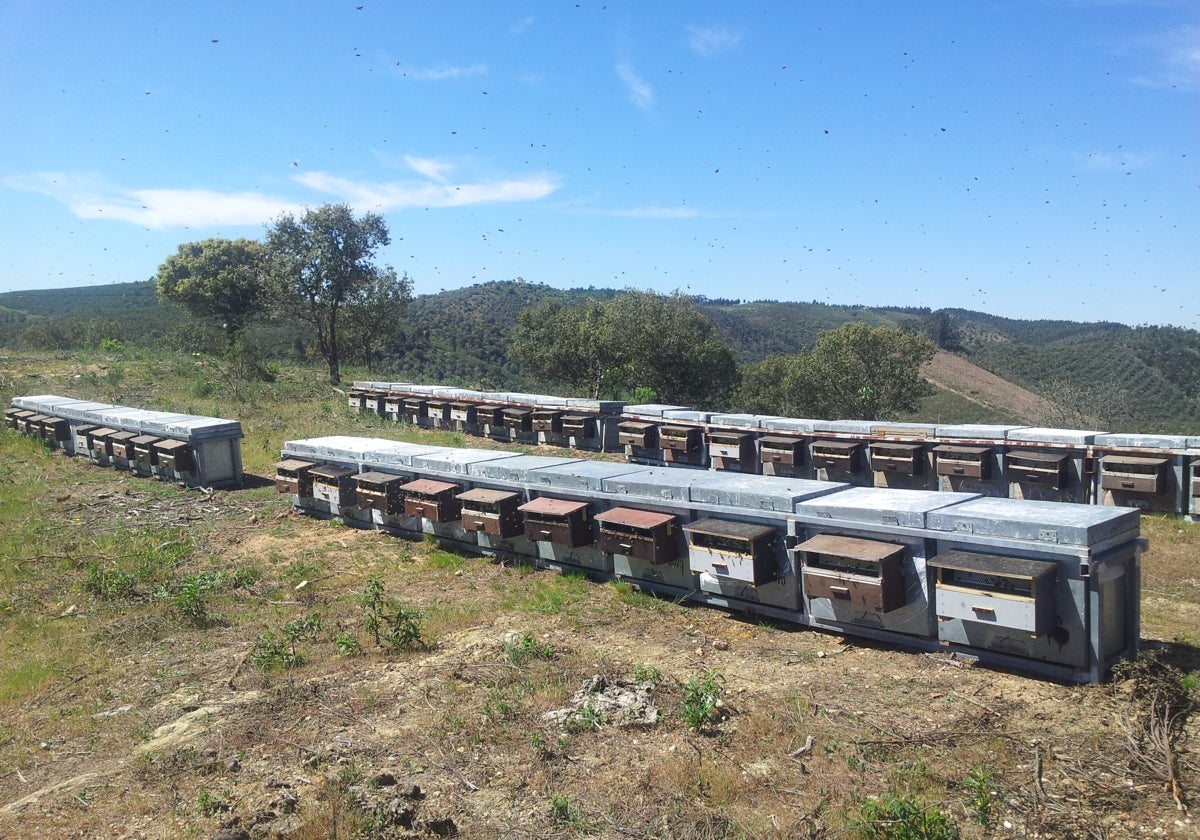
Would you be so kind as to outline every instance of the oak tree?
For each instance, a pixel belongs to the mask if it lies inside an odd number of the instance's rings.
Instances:
[[[627,291],[607,302],[590,298],[576,305],[556,300],[540,302],[521,311],[509,352],[534,376],[565,384],[596,399],[625,397],[640,389],[653,391],[657,399],[700,407],[725,405],[737,381],[737,367],[732,351],[723,343],[714,326],[695,306],[689,297],[679,294],[665,296],[650,292]]]
[[[156,288],[160,297],[183,306],[195,317],[214,322],[224,330],[228,341],[231,345],[240,330],[252,319],[264,311],[266,302],[266,272],[261,243],[241,238],[236,240],[213,238],[202,241],[182,244],[159,268],[155,278]]]
[[[342,319],[346,311],[372,307],[383,297],[405,303],[411,295],[408,277],[398,278],[390,267],[379,267],[374,263],[376,252],[390,242],[388,228],[380,215],[368,212],[357,218],[347,204],[329,204],[307,210],[298,218],[286,212],[268,226],[265,249],[270,266],[272,305],[280,314],[300,320],[311,326],[317,348],[327,363],[331,382],[339,384],[343,342]],[[384,330],[392,327],[388,321],[362,324],[367,330]]]

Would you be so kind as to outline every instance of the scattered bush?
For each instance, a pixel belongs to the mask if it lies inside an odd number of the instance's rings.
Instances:
[[[689,680],[684,689],[684,697],[681,710],[681,717],[688,728],[698,731],[717,719],[721,696],[724,691],[725,678],[721,673],[713,669],[707,669],[700,678]]]
[[[952,819],[938,808],[925,805],[917,795],[909,793],[900,793],[892,790],[877,798],[869,798],[861,804],[857,818],[851,821],[857,836],[865,840],[957,840],[960,836],[959,830]]]

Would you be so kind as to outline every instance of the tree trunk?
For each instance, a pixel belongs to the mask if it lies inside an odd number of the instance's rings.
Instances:
[[[329,325],[329,347],[327,359],[329,367],[331,384],[336,385],[340,385],[340,368],[337,337],[336,326],[336,311],[331,314]]]

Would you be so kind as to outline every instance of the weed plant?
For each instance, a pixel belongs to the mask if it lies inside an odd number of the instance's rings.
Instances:
[[[681,706],[681,718],[687,727],[698,732],[716,720],[720,702],[725,686],[725,676],[715,669],[708,669],[698,678],[691,679],[684,687],[684,696]]]

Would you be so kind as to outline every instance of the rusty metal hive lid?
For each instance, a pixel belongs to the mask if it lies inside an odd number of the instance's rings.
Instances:
[[[519,506],[518,510],[527,513],[540,514],[554,516],[564,516],[581,509],[585,509],[589,506],[587,502],[583,502],[545,497],[538,497]]]
[[[458,494],[457,498],[461,501],[471,503],[495,504],[510,498],[519,497],[518,493],[511,491],[490,489],[488,488],[475,488]]]
[[[647,511],[624,507],[615,507],[596,515],[595,520],[602,522],[609,522],[642,529],[651,529],[669,523],[676,519],[675,515],[651,511]]]
[[[458,489],[459,485],[454,483],[441,481],[430,479],[418,479],[403,485],[400,489],[406,493],[410,493],[431,496],[436,496],[440,494]]]

